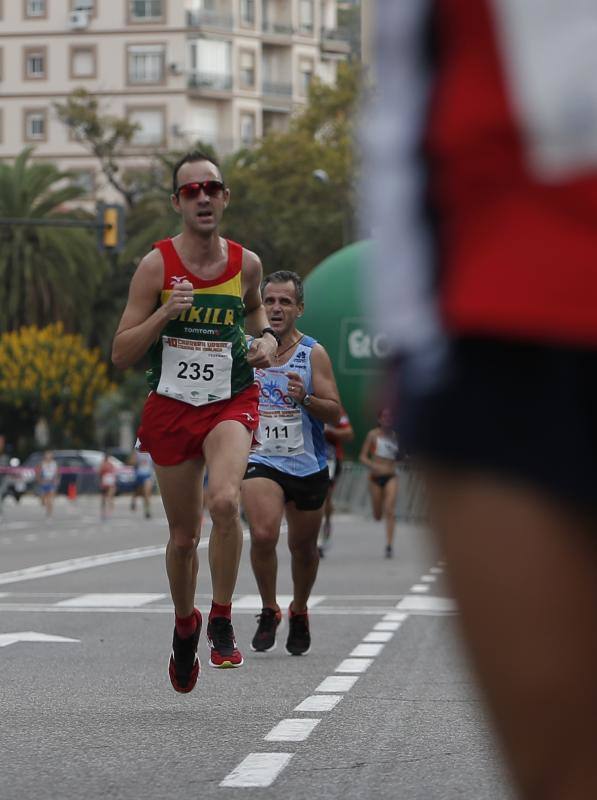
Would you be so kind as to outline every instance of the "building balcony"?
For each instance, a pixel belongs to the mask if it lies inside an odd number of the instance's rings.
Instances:
[[[294,31],[292,25],[289,23],[274,22],[268,21],[263,21],[262,28],[262,32],[265,43],[266,42],[270,41],[274,43],[280,43],[285,41],[290,45]]]
[[[289,82],[283,82],[263,81],[262,88],[263,95],[266,95],[270,97],[291,98],[292,96],[292,84]]]
[[[321,47],[322,51],[332,54],[347,55],[350,53],[351,47],[350,34],[348,30],[321,28]]]
[[[194,28],[214,28],[228,31],[233,29],[234,25],[234,19],[232,15],[217,12],[205,9],[195,11],[187,11],[186,15],[187,27]]]
[[[196,71],[188,73],[187,85],[190,90],[229,93],[232,89],[233,81],[231,73],[215,73],[203,71]]]

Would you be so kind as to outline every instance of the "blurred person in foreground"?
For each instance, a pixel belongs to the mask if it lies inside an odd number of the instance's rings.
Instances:
[[[344,459],[344,444],[350,442],[354,439],[354,432],[348,415],[345,409],[340,407],[340,419],[336,425],[326,423],[324,427],[324,433],[326,444],[327,460],[330,482],[323,510],[323,520],[319,538],[318,548],[320,557],[323,558],[330,545],[332,530],[332,519],[334,511],[333,498],[334,490],[342,471]]]
[[[597,797],[597,375],[597,6],[580,0],[537,0],[533,3],[498,0],[402,0],[377,3],[375,52],[376,94],[364,133],[366,186],[370,189],[369,218],[377,230],[376,318],[382,320],[392,349],[399,427],[408,451],[416,454],[426,474],[433,525],[445,554],[466,637],[521,797],[531,800],[586,800]]]
[[[231,618],[231,606],[242,547],[242,532],[239,515],[240,486],[258,422],[258,393],[252,369],[271,365],[279,338],[269,327],[260,294],[262,267],[258,255],[219,235],[219,225],[231,195],[216,161],[197,150],[182,157],[173,168],[172,208],[181,216],[182,233],[156,243],[153,250],[144,256],[132,278],[127,304],[114,339],[112,355],[114,365],[125,370],[148,353],[151,365],[148,376],[151,391],[145,403],[138,433],[141,448],[152,456],[169,527],[166,564],[175,613],[172,655],[169,664],[169,677],[175,691],[188,694],[194,687],[200,672],[197,650],[203,617],[194,604],[198,570],[197,548],[200,536],[204,470],[210,470],[206,499],[213,525],[209,541],[209,561],[212,583],[212,602],[207,625],[211,667],[222,669],[242,667],[243,657],[236,643]],[[244,329],[255,337],[248,348]]]

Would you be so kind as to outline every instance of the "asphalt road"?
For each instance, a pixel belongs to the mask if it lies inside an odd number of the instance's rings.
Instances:
[[[384,560],[382,526],[356,516],[340,515],[335,522],[332,547],[321,565],[311,610],[312,650],[305,658],[285,655],[283,629],[275,652],[255,655],[250,649],[258,603],[245,545],[233,612],[236,635],[246,663],[240,670],[211,670],[204,636],[200,643],[202,674],[193,694],[177,695],[166,677],[173,622],[162,553],[167,529],[156,497],[151,521],[129,511],[127,498],[119,498],[113,520],[100,523],[98,498],[59,499],[54,518],[47,522],[31,497],[18,506],[7,503],[0,531],[0,800],[105,800],[247,798],[297,800],[363,800],[508,800],[513,797],[457,639],[457,616],[444,579],[443,564],[420,527],[400,525],[394,560]],[[205,548],[209,530],[205,525],[197,602],[203,613],[209,610],[210,586]],[[280,546],[279,594],[290,593],[288,553]]]

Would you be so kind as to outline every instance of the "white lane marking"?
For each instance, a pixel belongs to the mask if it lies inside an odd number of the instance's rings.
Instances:
[[[431,567],[429,571],[431,574],[438,575],[443,573],[443,568],[439,567]]]
[[[356,673],[362,673],[366,671],[373,662],[373,658],[346,658],[336,667],[335,672]]]
[[[286,718],[279,723],[263,738],[267,741],[305,741],[321,720],[320,719],[306,718],[300,719]]]
[[[0,573],[0,585],[49,577],[74,571],[107,565],[120,562],[161,555],[165,553],[165,546],[161,545],[133,549],[71,559],[15,570],[10,572]]]
[[[234,770],[229,773],[219,785],[223,787],[267,787],[271,785],[279,774],[288,764],[294,754],[290,753],[250,753]]]
[[[37,534],[27,534],[23,537],[25,541],[30,542],[37,541],[39,537]]]
[[[166,598],[166,594],[140,594],[130,593],[126,594],[107,593],[103,594],[88,594],[75,597],[57,602],[55,605],[63,607],[102,607],[107,606],[112,607],[137,608],[158,600]]]
[[[0,574],[0,585],[49,577],[70,572],[104,566],[116,563],[163,555],[165,551],[165,545],[142,547],[102,554],[82,557],[29,567]],[[209,544],[209,539],[203,539],[199,542],[198,549],[206,549]],[[248,531],[243,530],[243,539],[248,541],[249,535]]]
[[[410,589],[409,591],[414,594],[419,594],[428,592],[430,587],[428,585],[422,584],[414,584]]]
[[[384,646],[383,644],[358,644],[348,656],[352,658],[375,657],[381,652]]]
[[[432,583],[436,581],[436,576],[434,575],[428,574],[430,575],[425,575],[420,578],[422,579],[420,579],[422,583]]]
[[[332,710],[342,699],[341,695],[322,694],[309,696],[293,709],[296,712],[320,712]]]
[[[408,615],[406,613],[396,612],[390,612],[385,614],[382,621],[385,622],[389,622],[389,621],[402,623],[406,619]],[[397,604],[397,609],[405,598]]]
[[[76,643],[81,640],[60,636],[52,635],[30,631],[19,632],[4,634],[0,634],[0,647],[8,646],[20,642],[34,642],[57,643]]]
[[[416,596],[407,596],[398,603],[397,607],[410,613],[418,614],[427,613],[434,614],[457,613],[457,607],[455,601],[449,598],[426,596],[428,597]]]
[[[22,530],[31,526],[28,522],[15,521],[2,524],[5,530]]]
[[[368,643],[385,643],[391,640],[393,636],[393,631],[372,631],[363,638],[363,642]]]
[[[262,606],[262,598],[258,595],[245,595],[233,598],[233,608],[237,610],[239,609],[254,610],[261,610]],[[276,598],[281,609],[287,609],[293,599],[292,595],[280,595]],[[327,598],[324,596],[311,595],[309,599],[309,611]]]
[[[335,675],[326,677],[316,688],[315,691],[320,692],[346,692],[351,689],[359,678],[359,675]]]
[[[374,631],[395,631],[399,629],[402,623],[398,622],[386,622],[382,621],[377,623],[374,627]]]
[[[10,602],[3,602],[0,598],[0,611],[47,613],[93,613],[97,612],[106,613],[172,613],[172,607],[170,603],[166,605],[146,606],[142,608],[102,607],[59,606],[55,604],[45,606],[38,603]],[[314,615],[321,616],[379,616],[383,609],[371,607],[363,607],[357,608],[348,606],[344,608],[330,608],[323,606],[313,611]],[[232,615],[254,615],[256,609],[236,609],[233,604]],[[209,604],[205,607],[209,611]]]

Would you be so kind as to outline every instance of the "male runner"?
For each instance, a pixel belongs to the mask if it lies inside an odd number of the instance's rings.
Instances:
[[[461,622],[521,798],[528,800],[585,800],[597,797],[597,636],[597,182],[597,4],[583,0],[432,0],[377,3],[375,106],[366,118],[366,187],[375,186],[365,210],[377,232],[379,259],[367,278],[375,291],[375,317],[384,327],[397,376],[399,427],[404,445],[424,463],[429,506],[461,612]]]
[[[213,525],[208,547],[213,596],[207,629],[211,667],[240,667],[244,660],[236,645],[231,620],[231,600],[237,576],[242,540],[238,509],[240,486],[257,421],[258,390],[254,383],[253,368],[271,365],[278,341],[268,325],[260,294],[262,267],[257,255],[219,236],[218,226],[231,195],[214,160],[197,151],[186,155],[174,166],[172,204],[182,221],[182,234],[157,243],[154,249],[142,259],[132,279],[129,298],[113,343],[113,362],[124,370],[149,352],[151,367],[147,373],[151,392],[145,405],[138,434],[142,448],[152,455],[169,526],[166,565],[175,612],[175,627],[168,675],[176,691],[189,693],[194,687],[201,668],[196,653],[202,620],[194,601],[198,568],[197,546],[199,541],[204,467],[209,469],[208,505]],[[255,336],[248,351],[243,328]]]
[[[263,300],[269,322],[281,340],[272,368],[255,370],[259,387],[260,439],[263,448],[251,454],[242,487],[242,503],[250,526],[251,542],[251,560],[263,606],[251,648],[259,653],[274,649],[276,632],[283,616],[276,599],[277,559],[276,550],[282,519],[286,513],[293,585],[293,599],[289,608],[289,629],[285,648],[290,655],[303,655],[309,651],[311,642],[307,604],[317,573],[319,558],[317,540],[329,484],[323,423],[337,424],[340,417],[339,397],[329,356],[322,346],[296,329],[296,321],[304,311],[303,283],[295,272],[279,271],[266,277],[262,286]]]

